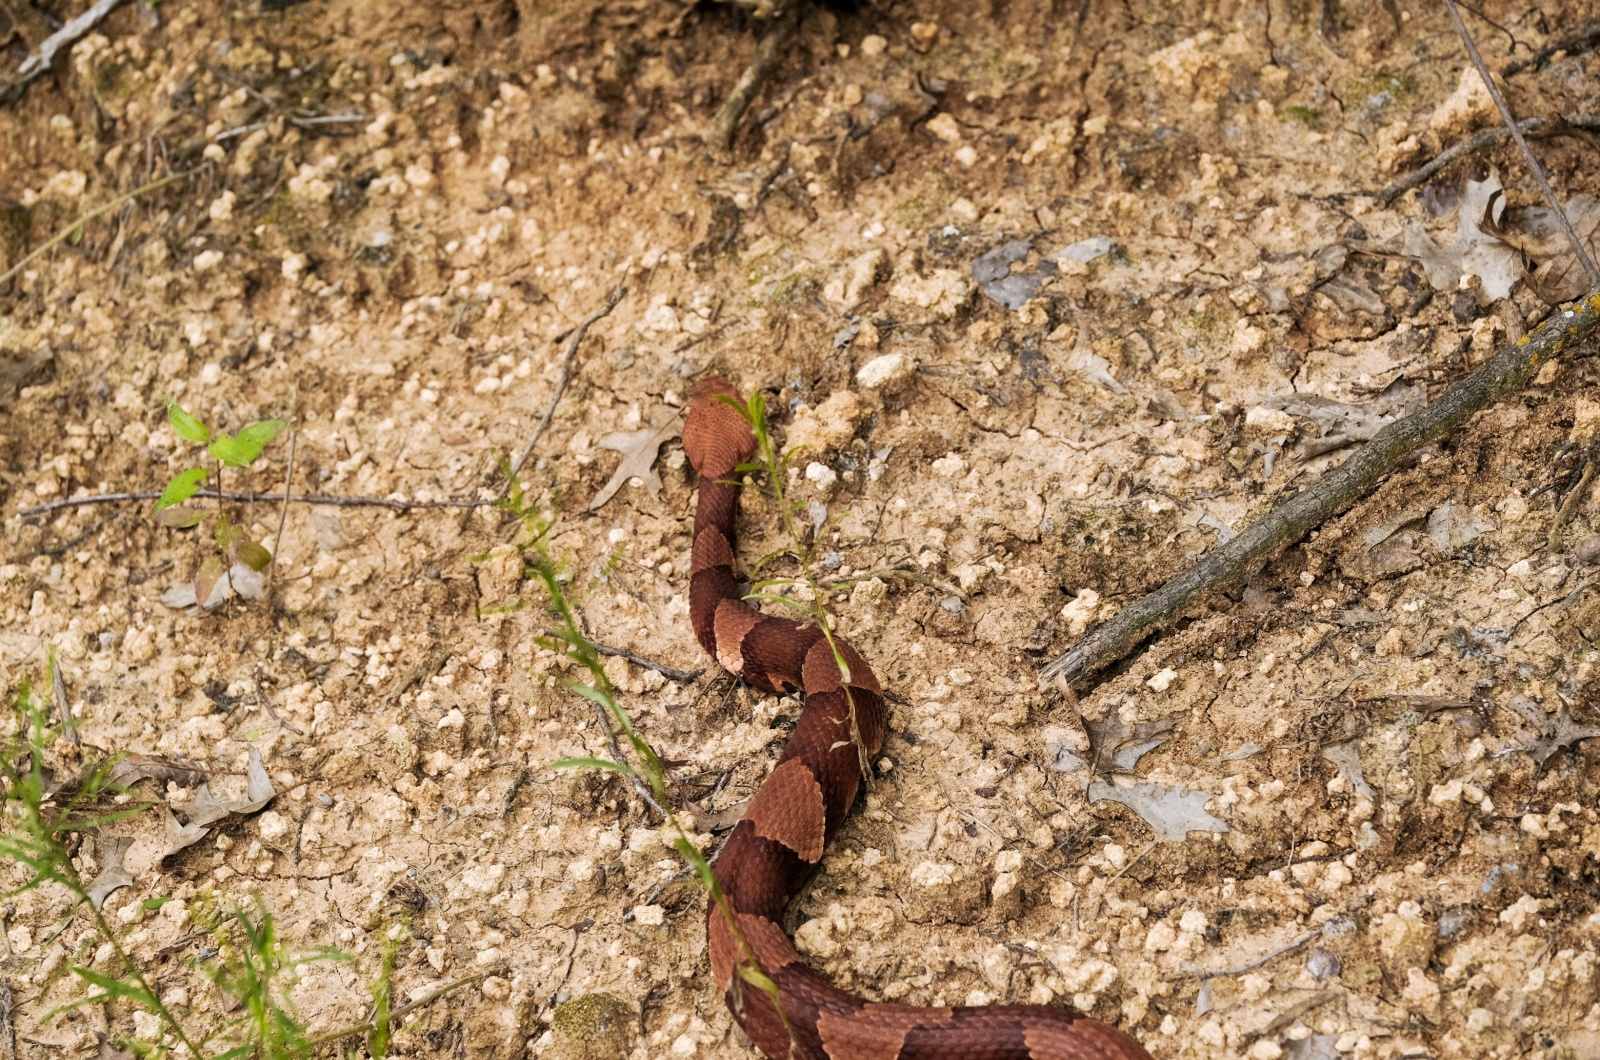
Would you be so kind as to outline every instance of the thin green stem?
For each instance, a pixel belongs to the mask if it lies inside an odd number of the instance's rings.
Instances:
[[[72,233],[82,228],[86,223],[121,207],[141,195],[188,177],[192,171],[184,171],[149,182],[80,216],[50,239],[26,255],[15,265],[0,276],[0,286],[18,274],[35,259],[71,237]]]

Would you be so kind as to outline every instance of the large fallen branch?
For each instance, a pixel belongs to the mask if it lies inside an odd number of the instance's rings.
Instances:
[[[1454,384],[1424,410],[1386,426],[1351,457],[1311,487],[1283,503],[1159,589],[1135,601],[1041,669],[1041,683],[1056,681],[1070,686],[1125,655],[1155,629],[1182,616],[1194,604],[1300,538],[1369,493],[1383,477],[1418,448],[1440,438],[1501,397],[1524,387],[1547,361],[1600,333],[1600,286],[1581,299],[1552,313],[1534,332],[1496,354],[1477,371]]]

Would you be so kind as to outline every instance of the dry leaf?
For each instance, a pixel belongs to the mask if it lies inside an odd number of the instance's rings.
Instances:
[[[64,734],[76,746],[81,746],[81,739],[66,696],[65,685],[60,666],[59,659],[52,650],[50,657],[52,692],[54,702]]]
[[[1076,345],[1068,361],[1067,367],[1082,376],[1090,382],[1110,390],[1114,393],[1124,394],[1129,390],[1110,373],[1110,362],[1096,353],[1092,346],[1088,329],[1080,326],[1078,333]]]
[[[1412,385],[1399,376],[1371,401],[1361,404],[1350,404],[1312,395],[1286,394],[1263,402],[1264,407],[1278,409],[1311,421],[1318,427],[1319,436],[1303,439],[1300,448],[1301,457],[1308,459],[1353,444],[1369,440],[1386,425],[1427,405],[1425,388]]]
[[[1142,757],[1173,738],[1175,723],[1170,719],[1136,723],[1131,727],[1121,719],[1120,711],[1113,709],[1102,719],[1084,721],[1090,742],[1090,761],[1095,773],[1105,775],[1120,772],[1131,772]]]
[[[987,297],[1006,308],[1020,310],[1059,269],[1053,260],[1044,260],[1032,271],[1012,271],[1012,266],[1026,258],[1032,243],[1031,237],[1003,243],[973,260],[970,267],[971,274]]]
[[[1556,252],[1540,264],[1528,282],[1534,294],[1553,305],[1576,298],[1589,289],[1589,278],[1571,244],[1567,242],[1564,231]],[[1566,217],[1578,234],[1578,238],[1591,258],[1600,258],[1600,201],[1592,195],[1574,195],[1570,202],[1566,203]],[[1537,262],[1540,256],[1530,254]]]
[[[1450,248],[1442,247],[1413,220],[1405,231],[1404,252],[1422,264],[1431,286],[1440,291],[1452,291],[1458,288],[1463,277],[1476,276],[1482,281],[1478,291],[1480,304],[1487,304],[1507,296],[1525,273],[1522,252],[1502,239],[1499,226],[1505,206],[1505,197],[1498,176],[1492,173],[1485,181],[1468,181],[1461,202],[1456,239]]]
[[[656,413],[652,426],[633,432],[608,434],[596,443],[600,447],[622,453],[622,459],[610,480],[595,496],[588,508],[594,511],[612,498],[625,482],[634,477],[642,479],[646,488],[654,495],[661,491],[663,485],[654,469],[660,446],[680,433],[680,420],[673,410],[661,410]]]
[[[172,782],[182,787],[193,787],[204,782],[208,774],[203,768],[187,761],[159,756],[149,756],[134,752],[128,752],[121,757],[107,774],[106,781],[108,785],[127,789],[143,780],[154,780],[161,783]]]
[[[259,598],[264,593],[264,575],[242,563],[235,563],[226,577],[220,577],[210,585],[204,610],[214,610],[236,593],[241,599],[250,600]],[[156,599],[173,609],[196,609],[196,588],[194,580],[173,585]]]
[[[1094,781],[1088,787],[1087,798],[1090,803],[1106,800],[1118,802],[1134,810],[1151,826],[1159,839],[1168,842],[1183,842],[1190,831],[1229,832],[1227,824],[1206,812],[1205,805],[1213,796],[1205,791],[1189,791],[1154,783],[1137,783]]]
[[[102,858],[102,871],[87,885],[86,892],[94,908],[100,910],[111,893],[134,882],[131,874],[124,868],[123,861],[127,851],[134,841],[132,837],[117,837],[105,844]]]
[[[1340,1060],[1341,1054],[1336,1046],[1338,1036],[1331,1034],[1324,1035],[1312,1034],[1306,1037],[1291,1042],[1287,1050],[1283,1054],[1284,1060]]]
[[[209,783],[202,784],[192,801],[182,808],[188,823],[180,825],[170,808],[163,807],[169,839],[168,848],[162,855],[162,860],[202,840],[211,830],[210,826],[232,815],[249,815],[257,812],[266,806],[276,794],[257,749],[251,748],[249,761],[247,790],[243,799],[233,800],[219,797],[210,792]]]
[[[1335,765],[1348,786],[1361,797],[1371,801],[1375,799],[1374,792],[1364,779],[1359,753],[1361,742],[1360,738],[1350,740],[1325,746],[1321,749],[1321,756]]]
[[[1554,716],[1547,715],[1537,704],[1520,696],[1513,696],[1508,705],[1535,728],[1539,735],[1519,748],[1528,752],[1541,769],[1558,751],[1575,747],[1582,740],[1600,736],[1600,727],[1586,726],[1575,723],[1566,704],[1562,704]]]
[[[1454,503],[1446,503],[1432,512],[1427,521],[1427,535],[1442,552],[1453,552],[1466,546],[1484,534],[1498,530],[1498,525],[1492,520],[1474,513],[1470,507]]]

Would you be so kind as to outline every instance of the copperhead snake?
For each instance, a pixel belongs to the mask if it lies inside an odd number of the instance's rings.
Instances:
[[[738,399],[729,381],[710,375],[697,383],[682,433],[683,447],[699,478],[691,564],[690,613],[695,636],[706,651],[737,677],[766,692],[803,692],[805,706],[774,770],[758,789],[718,856],[713,870],[738,931],[713,899],[708,906],[708,948],[713,976],[740,1027],[768,1058],[796,1060],[1150,1060],[1148,1052],[1124,1032],[1065,1008],[1045,1006],[918,1007],[870,1002],[838,989],[808,969],[781,926],[786,906],[817,866],[856,798],[863,768],[882,748],[888,717],[878,679],[858,653],[836,637],[830,643],[819,627],[763,614],[743,598],[736,575],[735,528],[740,487],[735,469],[753,457],[758,443],[741,413],[722,398]],[[738,972],[749,959],[777,988],[777,1000]]]

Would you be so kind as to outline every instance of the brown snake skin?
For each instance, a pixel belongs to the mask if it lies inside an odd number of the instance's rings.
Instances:
[[[708,946],[713,975],[739,1025],[769,1058],[799,1060],[1149,1060],[1149,1054],[1129,1035],[1068,1009],[1042,1006],[916,1007],[868,1002],[836,988],[808,970],[781,926],[786,906],[815,868],[857,797],[863,760],[872,761],[882,746],[888,716],[876,676],[855,651],[834,638],[850,674],[844,675],[820,629],[761,613],[743,599],[735,574],[735,532],[739,487],[734,468],[753,457],[757,442],[740,413],[719,397],[738,398],[727,380],[715,375],[698,382],[683,430],[683,448],[699,475],[690,596],[691,620],[700,644],[731,672],[764,691],[804,692],[805,707],[774,771],[759,788],[722,850],[713,870],[760,971],[778,986],[778,1004],[736,974],[744,947],[714,903],[708,910]]]

